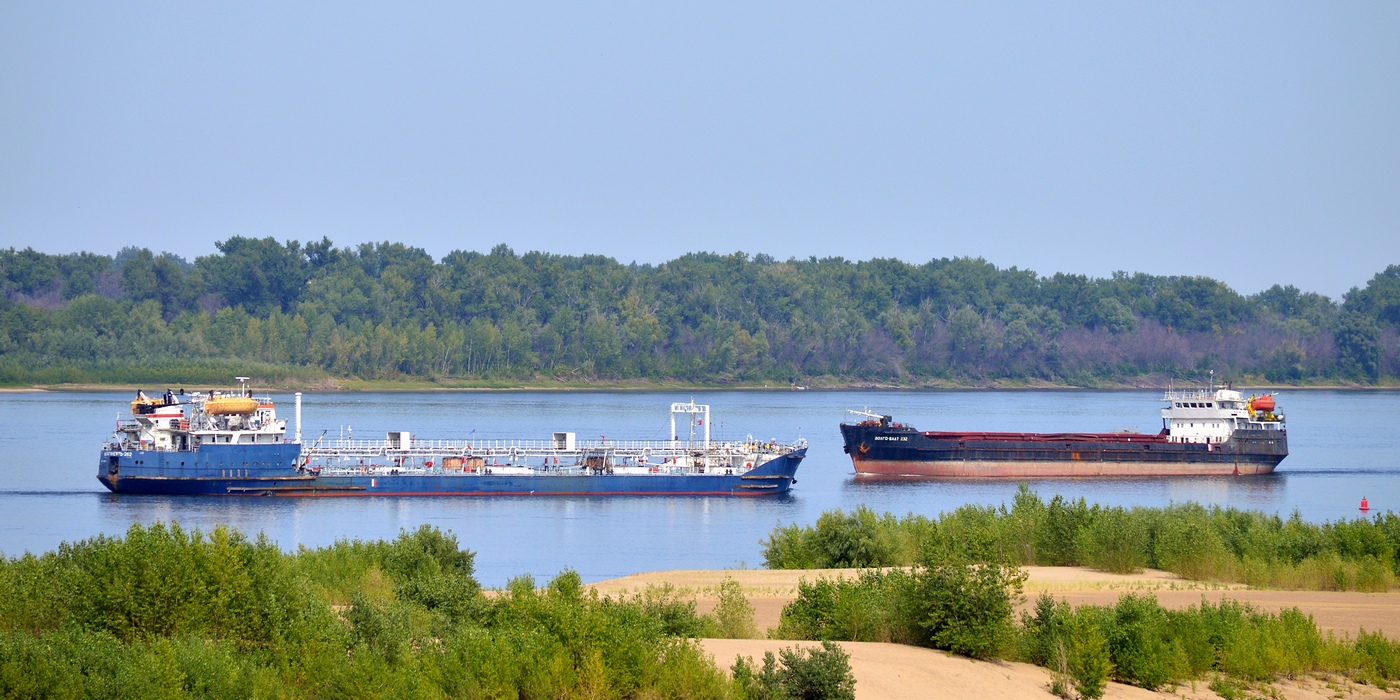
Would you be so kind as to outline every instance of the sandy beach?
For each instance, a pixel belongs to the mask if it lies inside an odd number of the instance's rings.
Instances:
[[[1362,627],[1400,638],[1400,591],[1377,593],[1255,590],[1244,587],[1188,581],[1166,572],[1150,570],[1128,576],[1075,567],[1027,567],[1026,599],[1021,609],[1027,609],[1042,590],[1074,604],[1109,604],[1128,592],[1151,592],[1165,607],[1184,608],[1202,601],[1229,597],[1269,610],[1296,607],[1313,616],[1321,631],[1353,636]],[[894,644],[848,642],[841,645],[850,655],[860,700],[911,700],[915,698],[1008,698],[1049,697],[1050,672],[1028,664],[1001,661],[979,662],[937,651]],[[643,573],[591,584],[587,587],[609,595],[638,593],[650,585],[671,585],[681,597],[695,600],[700,613],[710,612],[717,603],[716,587],[729,577],[740,583],[754,608],[756,623],[761,633],[777,625],[783,606],[794,599],[801,579],[852,577],[859,573],[853,570],[679,570]],[[1400,698],[1399,694],[1338,679],[1303,679],[1273,684],[1278,696],[1295,700],[1344,697]],[[729,669],[738,654],[760,660],[765,652],[808,642],[708,639],[700,642],[721,668]],[[1203,681],[1157,692],[1111,683],[1105,698],[1218,698]]]

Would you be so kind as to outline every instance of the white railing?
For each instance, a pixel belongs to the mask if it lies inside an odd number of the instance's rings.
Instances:
[[[757,442],[711,442],[708,449],[682,441],[590,441],[570,449],[560,448],[553,440],[412,440],[405,446],[394,441],[336,439],[303,446],[303,456],[308,466],[323,469],[381,473],[385,470],[407,472],[424,470],[514,468],[550,473],[572,470],[644,469],[654,473],[664,469],[671,473],[722,469],[741,473],[806,446],[804,441],[789,445]],[[450,468],[445,460],[453,460]]]
[[[1202,389],[1192,389],[1190,390],[1169,390],[1164,393],[1163,401],[1213,401],[1215,397],[1215,392]]]

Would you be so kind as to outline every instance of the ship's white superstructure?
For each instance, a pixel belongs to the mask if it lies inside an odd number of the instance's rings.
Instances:
[[[1274,413],[1275,405],[1272,395],[1244,397],[1241,393],[1230,388],[1215,388],[1211,390],[1168,390],[1162,399],[1168,404],[1162,411],[1163,426],[1170,442],[1220,444],[1229,440],[1236,430],[1284,430],[1284,415]]]
[[[226,391],[190,392],[168,390],[160,398],[153,398],[139,391],[131,404],[131,418],[119,418],[114,433],[103,449],[136,449],[166,451],[192,451],[204,444],[276,444],[286,442],[286,420],[277,418],[275,406],[269,396],[254,396],[244,377],[239,377],[240,387]]]

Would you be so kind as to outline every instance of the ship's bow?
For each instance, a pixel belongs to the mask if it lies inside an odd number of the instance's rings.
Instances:
[[[756,495],[787,492],[796,481],[795,474],[807,451],[807,447],[800,447],[786,454],[774,458],[743,474],[740,478],[739,493],[745,495]]]

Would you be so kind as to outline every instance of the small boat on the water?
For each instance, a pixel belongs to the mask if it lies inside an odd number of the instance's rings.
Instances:
[[[850,411],[857,419],[840,425],[846,449],[859,476],[988,477],[1030,478],[1087,476],[1244,475],[1271,473],[1288,454],[1284,414],[1278,413],[1274,395],[1245,397],[1228,386],[1214,386],[1209,390],[1167,391],[1163,398],[1167,405],[1161,412],[1163,427],[1159,433],[1048,433],[919,431],[888,416],[862,411]]]
[[[157,400],[138,391],[129,419],[119,419],[114,434],[102,447],[98,478],[110,490],[121,493],[288,496],[417,496],[718,495],[755,496],[787,493],[806,451],[805,441],[788,444],[751,439],[731,442],[710,440],[709,405],[672,403],[669,441],[579,441],[573,432],[556,432],[547,440],[422,440],[408,431],[389,432],[384,440],[320,439],[305,445],[300,438],[301,395],[296,393],[296,428],[291,438],[270,397],[255,397],[242,376],[239,389],[225,392],[167,392]],[[677,417],[689,420],[688,435],[677,432]]]

